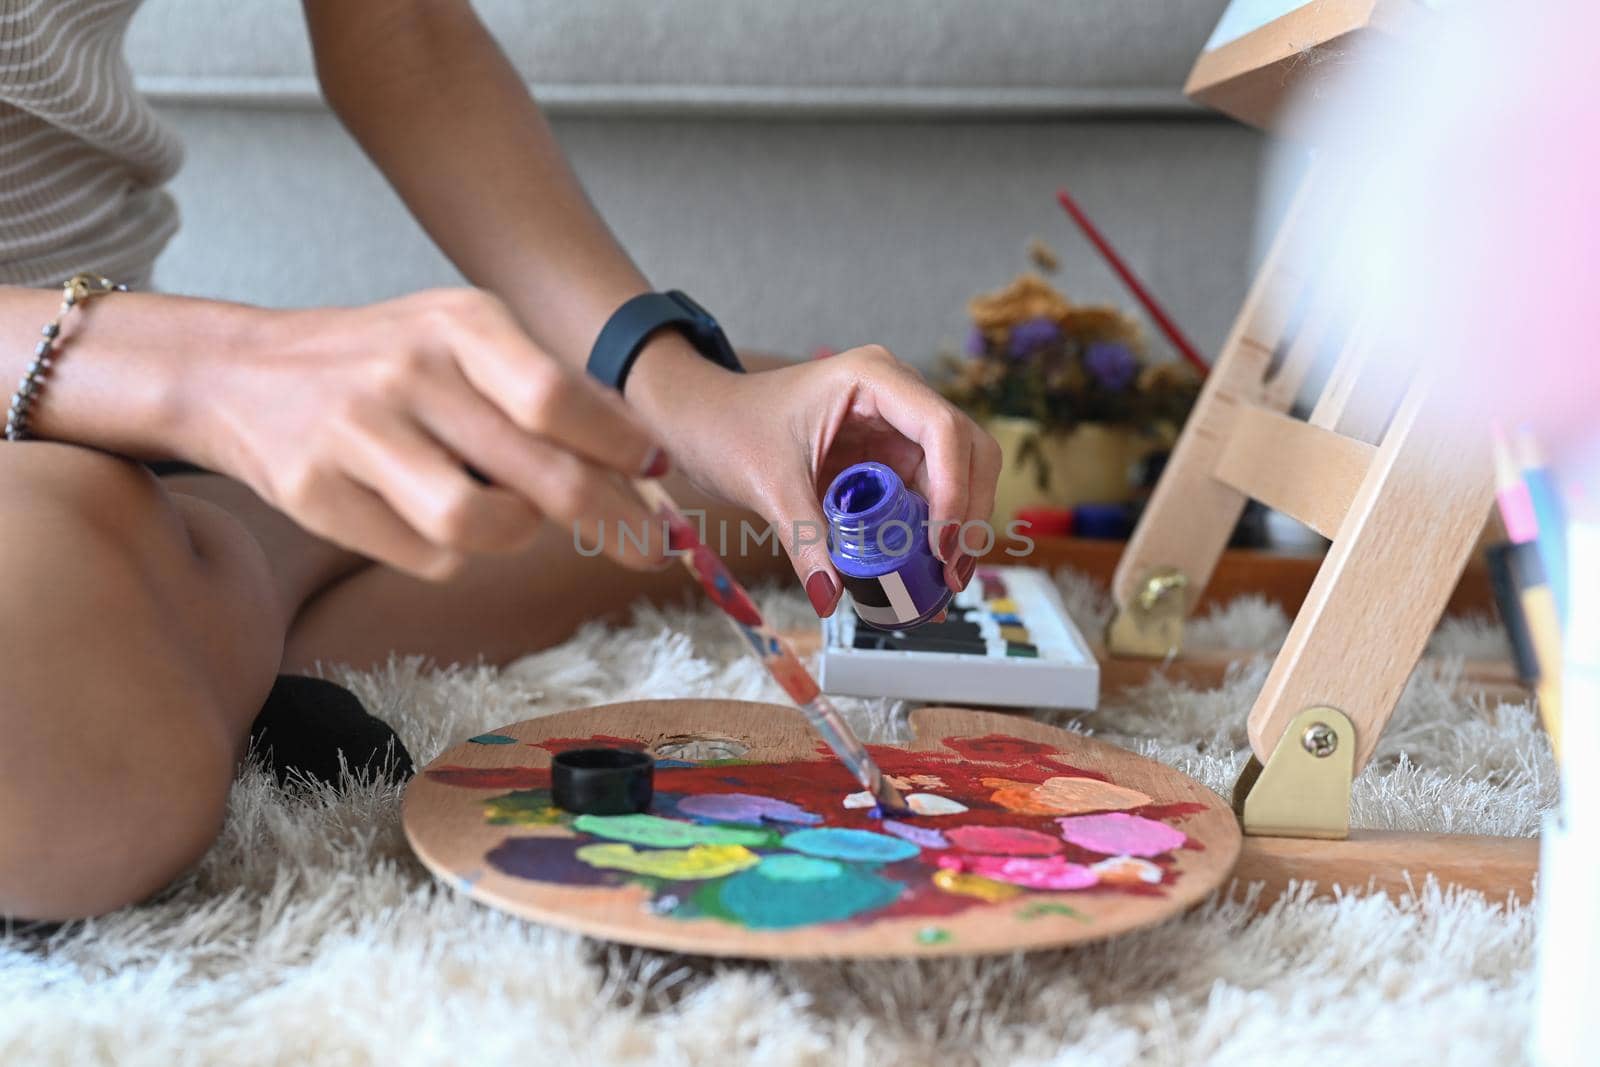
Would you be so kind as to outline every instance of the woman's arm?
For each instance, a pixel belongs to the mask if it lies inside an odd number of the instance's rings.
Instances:
[[[465,0],[394,0],[382,4],[303,0],[321,87],[330,106],[395,188],[411,212],[467,279],[502,298],[541,347],[581,371],[599,330],[616,307],[651,287],[592,206],[538,106],[501,50]],[[678,335],[667,331],[652,339],[628,380],[628,398],[659,434],[683,417],[669,407],[670,393],[698,399],[725,373],[707,363]]]
[[[500,295],[542,348],[580,369],[601,326],[620,303],[650,287],[591,205],[546,122],[516,72],[465,0],[390,0],[384,3],[350,3],[345,0],[304,0],[320,81],[326,100],[442,250],[472,283]]]
[[[532,540],[543,516],[571,524],[601,522],[644,531],[651,518],[640,502],[617,485],[617,476],[661,475],[667,462],[649,432],[618,398],[538,348],[499,300],[475,289],[426,292],[366,307],[278,311],[212,301],[133,293],[106,293],[71,311],[65,318],[50,371],[28,414],[32,435],[140,458],[184,459],[236,478],[309,531],[354,551],[424,577],[442,577],[457,568],[467,554],[518,551]],[[16,382],[58,305],[58,291],[0,288],[0,374]],[[611,536],[602,540],[608,554],[630,566],[653,566],[663,558],[661,539],[642,555]]]
[[[473,283],[500,294],[535,340],[576,369],[609,316],[626,299],[650,287],[590,205],[533,99],[466,0],[393,0],[384,4],[304,0],[323,91],[328,101],[443,251]],[[751,507],[782,529],[821,528],[820,487],[843,465],[865,457],[886,461],[929,499],[932,519],[945,530],[929,536],[953,586],[965,586],[973,567],[955,546],[953,524],[988,519],[1001,460],[994,441],[880,348],[858,350],[834,360],[762,374],[734,375],[701,359],[674,333],[654,338],[627,381],[627,399],[688,474],[704,488]],[[784,538],[796,570],[820,615],[830,613],[842,590],[823,543]]]
[[[247,349],[262,316],[258,309],[224,302],[135,293],[117,293],[94,299],[70,312],[63,321],[58,353],[31,409],[30,431],[37,437],[92,447],[138,459],[194,459],[197,448],[197,407],[192,388],[198,364],[184,355],[187,351],[204,352],[222,359],[234,358]],[[0,403],[8,401],[41,339],[41,327],[57,315],[61,290],[0,287]]]

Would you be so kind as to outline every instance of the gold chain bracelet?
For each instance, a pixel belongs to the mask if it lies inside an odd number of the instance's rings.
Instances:
[[[83,271],[62,284],[62,301],[56,316],[41,329],[43,339],[36,345],[32,361],[28,365],[11,399],[6,418],[5,437],[8,441],[19,441],[28,438],[29,414],[36,397],[54,362],[62,322],[71,310],[97,296],[114,291],[127,291],[127,286],[116,284],[97,274]]]

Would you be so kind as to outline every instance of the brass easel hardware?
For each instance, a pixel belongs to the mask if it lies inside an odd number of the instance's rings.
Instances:
[[[1349,718],[1333,707],[1312,707],[1300,712],[1284,733],[1264,766],[1252,755],[1234,786],[1233,803],[1248,835],[1338,839],[1348,837],[1351,780],[1353,776],[1354,730]]]
[[[1111,654],[1152,658],[1167,658],[1181,652],[1189,582],[1187,576],[1175,568],[1166,567],[1153,570],[1142,581],[1130,603],[1116,612],[1107,630],[1107,647]]]

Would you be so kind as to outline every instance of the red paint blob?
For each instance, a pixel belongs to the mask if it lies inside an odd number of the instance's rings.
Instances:
[[[1060,838],[1035,830],[1010,826],[971,825],[954,827],[943,831],[947,839],[958,849],[974,853],[1016,856],[1046,856],[1063,852],[1063,842]]]

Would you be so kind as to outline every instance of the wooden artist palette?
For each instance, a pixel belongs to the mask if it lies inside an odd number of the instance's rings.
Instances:
[[[920,813],[895,822],[878,818],[855,794],[859,787],[793,708],[735,701],[669,700],[624,703],[577,710],[510,725],[447,750],[412,780],[404,801],[404,827],[414,850],[435,875],[480,901],[539,922],[618,942],[705,955],[778,958],[960,955],[1040,949],[1100,939],[1175,916],[1214,891],[1231,872],[1242,846],[1237,821],[1222,798],[1169,767],[1107,744],[1015,716],[950,708],[920,708],[911,714],[914,743],[871,747],[884,772],[897,780]],[[642,748],[656,757],[655,800],[647,816],[574,817],[550,805],[548,768],[553,752],[598,744]]]

